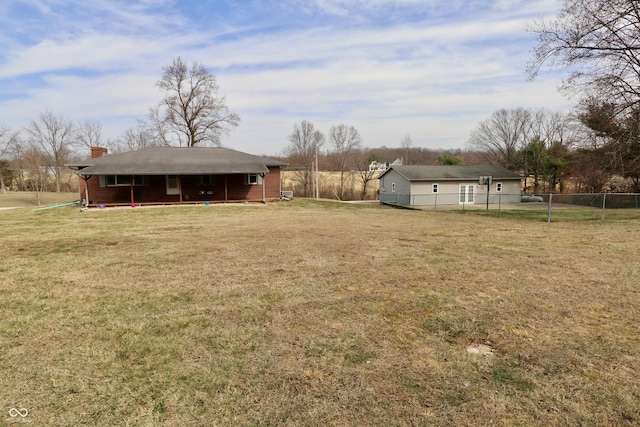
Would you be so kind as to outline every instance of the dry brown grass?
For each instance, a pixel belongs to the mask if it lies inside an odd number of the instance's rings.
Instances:
[[[318,175],[319,179],[319,192],[321,198],[334,199],[338,199],[340,184],[340,172],[320,171]],[[344,176],[343,200],[361,200],[362,190],[362,181],[358,171],[347,171]],[[294,197],[304,197],[303,190],[297,171],[282,171],[282,190],[294,191]],[[381,172],[376,172],[375,178],[368,183],[365,198],[367,200],[373,200],[377,199],[377,192],[379,189],[379,182],[377,177]]]
[[[38,200],[36,194],[32,192],[16,192],[8,191],[4,193],[0,193],[0,208],[15,207],[34,207],[38,206]],[[76,192],[72,193],[68,192],[59,193],[53,192],[42,192],[40,195],[40,205],[43,206],[69,202],[74,201],[79,199],[79,194]]]
[[[640,308],[637,221],[547,223],[519,218],[493,218],[476,213],[403,211],[377,206],[356,206],[298,200],[266,206],[201,206],[96,210],[80,213],[76,207],[36,212],[29,209],[0,211],[0,305],[0,372],[0,419],[10,421],[9,408],[28,408],[33,425],[556,425],[637,425],[640,421],[638,313]],[[484,343],[495,349],[492,358],[469,355],[467,346]]]

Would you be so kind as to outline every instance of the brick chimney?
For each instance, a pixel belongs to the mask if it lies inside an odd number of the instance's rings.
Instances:
[[[106,154],[107,154],[107,148],[99,147],[91,147],[91,158],[99,158]]]

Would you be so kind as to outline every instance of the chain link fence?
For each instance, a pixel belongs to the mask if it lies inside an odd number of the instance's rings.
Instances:
[[[423,210],[487,210],[500,216],[505,215],[525,217],[547,221],[594,220],[600,220],[620,218],[640,219],[640,193],[604,193],[520,194],[492,193],[488,195],[480,193],[471,194],[466,193],[406,194],[380,194],[380,203],[403,208]]]

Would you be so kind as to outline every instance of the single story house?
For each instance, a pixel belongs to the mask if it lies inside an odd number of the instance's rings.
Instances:
[[[219,147],[156,147],[115,154],[107,154],[107,149],[93,146],[91,158],[86,161],[67,165],[80,177],[80,197],[87,205],[162,204],[207,202],[261,201],[280,198],[281,190],[280,169],[288,164],[280,161]]]
[[[411,166],[391,166],[378,177],[380,186],[379,197],[380,202],[408,206],[425,206],[479,204],[490,203],[521,203],[521,183],[522,177],[518,174],[499,166],[483,165],[464,166],[460,165],[448,166]]]

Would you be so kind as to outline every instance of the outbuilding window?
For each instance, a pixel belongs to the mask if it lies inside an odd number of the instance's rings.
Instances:
[[[391,191],[394,192],[396,191],[396,184],[394,183],[392,183]]]
[[[499,192],[503,192],[502,191],[503,186],[501,182],[497,182],[496,185],[496,192],[501,193]]]
[[[437,183],[433,183],[435,184],[432,184],[432,193],[438,193],[438,191],[439,187]]]

